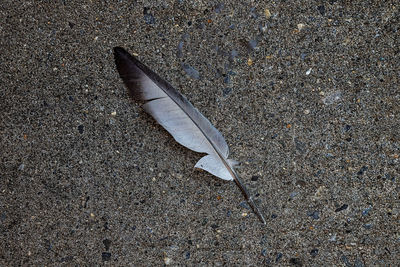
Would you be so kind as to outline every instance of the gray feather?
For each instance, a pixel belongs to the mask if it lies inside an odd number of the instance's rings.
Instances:
[[[261,221],[266,225],[266,221],[234,170],[233,167],[237,162],[228,158],[229,152],[228,146],[225,140],[219,131],[182,95],[177,91],[168,83],[122,48],[116,47],[114,51],[115,62],[120,75],[132,96],[137,100],[145,102],[144,107],[145,111],[154,117],[158,123],[164,127],[174,138],[177,142],[194,151],[208,154],[198,161],[195,167],[203,169],[220,178],[226,180],[234,180],[242,192],[248,202]]]
[[[229,153],[228,145],[219,131],[181,94],[177,91],[169,84],[127,52],[121,48],[115,48],[115,61],[120,75],[131,94],[135,99],[145,101],[144,107],[145,111],[154,117],[158,123],[164,127],[174,138],[180,144],[194,151],[208,154],[215,160],[205,160],[206,157],[200,160],[195,167],[203,169],[220,178],[227,180],[233,180],[232,168],[227,160]]]

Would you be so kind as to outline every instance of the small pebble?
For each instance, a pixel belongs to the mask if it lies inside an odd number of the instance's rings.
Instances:
[[[367,172],[368,168],[367,166],[364,166],[362,167],[361,168],[357,173],[357,175],[363,175],[366,170]]]
[[[334,103],[340,100],[342,96],[342,93],[340,91],[337,91],[333,92],[329,94],[324,98],[322,100],[325,105],[329,105]]]
[[[216,224],[212,224],[210,227],[214,229],[216,229],[220,226]]]
[[[334,242],[336,241],[337,236],[338,235],[334,234],[329,238],[329,241]]]
[[[264,247],[264,249],[262,249],[261,254],[262,256],[266,256],[267,255],[267,251]]]
[[[332,158],[335,156],[331,153],[327,153],[324,155],[328,158]]]
[[[224,83],[229,84],[230,82],[230,77],[228,74],[224,79]]]
[[[252,41],[251,39],[248,43],[248,47],[250,50],[254,50],[257,46],[258,41],[254,39]]]
[[[299,31],[303,29],[305,26],[306,25],[302,23],[298,23],[300,24],[297,24],[297,27]]]
[[[278,253],[275,261],[276,263],[279,262],[280,258],[281,259],[283,255],[282,253]]]
[[[312,68],[310,68],[306,71],[306,75],[310,75],[310,74],[312,70]]]
[[[182,64],[182,67],[188,76],[192,77],[190,78],[199,79],[200,77],[200,75],[198,71],[191,66],[186,64]]]
[[[372,225],[373,224],[364,224],[363,227],[368,230],[369,229],[371,229]]]
[[[185,254],[185,258],[188,259],[190,258],[190,253],[188,250]]]
[[[102,255],[102,260],[105,261],[109,261],[111,258],[111,253],[109,252],[103,252]]]
[[[250,13],[252,17],[252,18],[256,19],[258,16],[257,11],[256,13],[256,9],[257,8],[253,7],[250,9]]]
[[[167,265],[171,264],[171,259],[167,257],[165,257],[164,260],[165,265]]]
[[[218,13],[219,13],[223,10],[224,6],[224,4],[223,3],[219,3],[215,8],[215,12]]]
[[[317,7],[318,10],[322,16],[324,16],[326,11],[325,8],[325,6],[321,5]]]
[[[339,212],[347,209],[348,207],[348,205],[347,204],[343,204],[343,205],[335,210],[335,212]]]
[[[303,266],[303,265],[302,261],[298,258],[291,258],[289,261],[292,265],[297,266]]]
[[[269,9],[267,7],[264,11],[265,16],[268,20],[271,16],[271,13]]]
[[[223,96],[227,96],[231,93],[232,89],[233,88],[226,88],[224,89],[223,90]]]
[[[318,254],[319,250],[317,249],[313,249],[310,251],[310,255],[313,257],[316,257]]]
[[[369,211],[373,208],[371,206],[362,211],[362,215],[364,216],[368,215]]]
[[[143,11],[144,19],[146,24],[155,24],[155,20],[154,16],[150,13],[149,14],[149,9],[148,7],[144,7]]]
[[[314,219],[316,219],[316,220],[320,218],[319,215],[319,211],[312,211],[314,212],[309,212],[306,214]]]
[[[78,128],[79,133],[82,134],[83,134],[84,130],[84,126],[83,125],[79,125]]]
[[[103,241],[104,247],[105,245],[105,250],[108,251],[111,245],[112,241],[108,239],[104,239]]]

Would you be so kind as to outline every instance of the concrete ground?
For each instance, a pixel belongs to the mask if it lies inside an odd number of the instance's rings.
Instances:
[[[162,265],[213,266],[399,266],[400,242],[400,175],[399,5],[397,1],[197,1],[176,0],[172,1],[5,1],[0,6],[1,21],[0,88],[0,266],[158,266]],[[268,220],[263,226],[248,206],[236,185],[192,168],[201,156],[179,145],[136,104],[130,99],[115,69],[112,52],[114,46],[123,46],[182,92],[224,135],[231,149],[231,157],[242,162],[238,172]]]

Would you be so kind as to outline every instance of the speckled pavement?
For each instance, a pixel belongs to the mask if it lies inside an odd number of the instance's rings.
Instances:
[[[400,174],[399,5],[397,1],[208,1],[52,1],[5,1],[0,4],[0,82],[0,266],[222,266],[399,266],[400,242]],[[238,172],[268,220],[263,226],[248,206],[236,185],[192,168],[201,156],[179,145],[136,103],[131,100],[115,69],[112,52],[114,46],[123,46],[182,92],[224,135],[231,149],[231,157],[242,162]]]

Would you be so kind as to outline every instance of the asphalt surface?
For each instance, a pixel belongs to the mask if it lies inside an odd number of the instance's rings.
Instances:
[[[400,251],[400,171],[399,6],[397,1],[277,1],[273,2],[159,1],[87,1],[5,1],[0,6],[1,21],[0,90],[0,266],[149,266],[153,265],[222,266],[398,266]],[[193,167],[201,156],[179,145],[130,98],[115,69],[112,52],[114,46],[124,47],[183,93],[222,133],[230,146],[231,157],[242,162],[238,172],[265,216],[268,225],[261,224],[233,182],[223,181]]]

